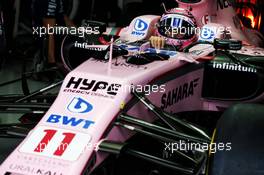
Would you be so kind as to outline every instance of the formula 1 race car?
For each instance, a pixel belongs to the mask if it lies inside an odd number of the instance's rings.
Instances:
[[[234,21],[228,21],[233,17],[232,8],[226,1],[183,1],[178,2],[181,9],[166,10],[166,14],[162,16],[146,15],[135,18],[129,26],[114,33],[105,30],[105,25],[99,22],[87,21],[89,28],[96,27],[100,34],[96,35],[81,36],[69,35],[65,37],[61,49],[64,68],[68,73],[65,79],[54,84],[40,91],[24,97],[14,98],[12,103],[5,98],[0,104],[0,110],[24,108],[31,109],[31,117],[27,115],[29,121],[13,126],[7,126],[0,130],[5,132],[5,137],[18,136],[27,136],[0,166],[0,175],[60,175],[73,174],[116,175],[203,174],[221,175],[238,174],[262,174],[264,165],[262,133],[264,124],[263,120],[264,108],[261,104],[264,99],[264,79],[263,75],[264,49],[251,45],[243,31],[235,27]],[[62,85],[55,101],[52,97],[45,101],[38,104],[39,95],[58,85]],[[198,36],[192,32],[188,34],[174,33],[174,27],[202,28]],[[207,24],[201,24],[200,20],[215,15],[208,12],[217,13],[215,18]],[[40,119],[32,111],[41,111],[45,113]],[[218,29],[224,26],[224,30],[219,33]],[[30,132],[25,132],[25,128],[31,128]],[[192,12],[196,22],[190,17]],[[204,9],[200,10],[201,5],[206,5]],[[155,35],[154,41],[149,38]],[[228,25],[230,32],[226,34]],[[154,48],[155,43],[160,46]],[[160,38],[165,35],[165,40]],[[52,106],[47,105],[52,101]],[[224,15],[229,15],[228,19]],[[222,24],[218,18],[222,19]]]

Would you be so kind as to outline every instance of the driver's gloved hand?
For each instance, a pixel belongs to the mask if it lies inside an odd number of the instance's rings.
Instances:
[[[155,49],[159,49],[164,48],[165,44],[165,38],[164,37],[156,36],[151,36],[149,40],[150,40],[151,46],[155,48]]]

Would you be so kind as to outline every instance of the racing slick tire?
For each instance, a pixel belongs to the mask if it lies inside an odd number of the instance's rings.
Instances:
[[[238,104],[228,109],[219,120],[213,139],[213,142],[217,145],[224,143],[225,144],[230,143],[231,150],[218,151],[214,154],[210,153],[208,175],[259,175],[264,173],[264,141],[263,137],[264,129],[264,106],[257,104]]]

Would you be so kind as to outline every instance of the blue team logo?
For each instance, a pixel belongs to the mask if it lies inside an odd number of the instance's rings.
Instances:
[[[215,38],[215,34],[214,31],[208,28],[203,28],[201,32],[201,36],[200,34],[201,39],[208,40],[213,40]]]
[[[79,98],[75,97],[75,99],[74,97],[70,103],[67,108],[70,112],[77,113],[86,113],[90,112],[93,108],[93,106],[89,103],[81,98]]]
[[[135,22],[134,29],[137,31],[145,31],[147,29],[148,25],[146,22],[140,19],[137,19]]]

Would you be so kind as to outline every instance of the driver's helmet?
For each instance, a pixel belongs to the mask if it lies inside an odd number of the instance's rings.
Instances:
[[[157,25],[156,35],[160,36],[165,37],[166,44],[177,46],[179,46],[179,48],[183,48],[189,45],[197,40],[196,30],[197,24],[196,26],[196,21],[193,15],[188,10],[180,8],[175,8],[168,11],[164,14],[161,17],[158,24]]]

